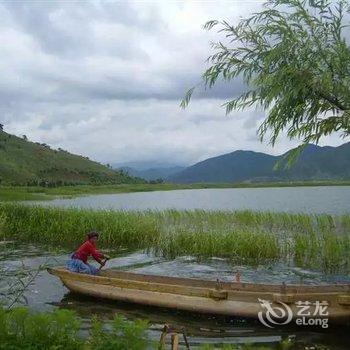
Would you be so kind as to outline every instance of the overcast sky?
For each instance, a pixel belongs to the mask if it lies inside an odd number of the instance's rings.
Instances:
[[[187,89],[200,81],[200,76],[206,66],[204,61],[210,52],[210,42],[220,38],[216,33],[203,31],[202,26],[208,19],[224,19],[236,24],[240,16],[244,17],[261,6],[262,1],[158,1],[93,1],[0,1],[0,40],[1,44],[0,67],[1,74],[0,89],[0,122],[5,124],[5,131],[19,135],[26,134],[30,140],[48,143],[55,148],[61,147],[75,153],[86,155],[97,161],[115,163],[158,160],[171,163],[188,164],[213,156],[239,149],[247,149],[279,154],[296,145],[283,137],[274,149],[258,141],[256,130],[265,114],[254,109],[226,116],[221,104],[230,96],[238,93],[243,89],[240,82],[220,86],[212,91],[196,93],[188,109],[180,110],[179,103]],[[324,140],[322,144],[337,145],[346,142],[335,136]]]

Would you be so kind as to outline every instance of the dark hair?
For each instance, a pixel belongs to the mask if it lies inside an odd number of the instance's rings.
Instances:
[[[87,236],[89,240],[94,237],[98,237],[97,238],[99,237],[99,233],[96,231],[92,231],[88,233]]]

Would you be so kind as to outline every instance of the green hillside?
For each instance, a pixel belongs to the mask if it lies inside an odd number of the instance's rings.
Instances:
[[[38,185],[55,186],[79,184],[110,184],[143,182],[143,180],[132,177],[121,171],[115,171],[99,163],[90,160],[86,157],[75,155],[61,149],[55,150],[45,144],[33,143],[0,130],[0,181],[1,185],[24,185],[33,186]]]

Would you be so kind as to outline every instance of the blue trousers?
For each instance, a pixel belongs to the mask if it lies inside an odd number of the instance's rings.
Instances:
[[[69,271],[79,273],[87,274],[96,275],[99,273],[99,269],[92,265],[87,263],[85,264],[82,260],[78,259],[71,258],[67,263],[67,267]]]

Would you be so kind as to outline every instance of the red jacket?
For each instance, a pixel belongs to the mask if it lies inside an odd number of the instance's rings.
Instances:
[[[87,260],[90,255],[98,262],[101,263],[101,258],[103,258],[103,254],[99,252],[96,248],[95,244],[91,241],[87,240],[78,248],[74,255],[74,258],[82,260],[85,263],[87,263]]]

